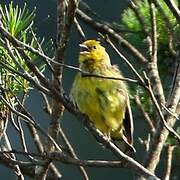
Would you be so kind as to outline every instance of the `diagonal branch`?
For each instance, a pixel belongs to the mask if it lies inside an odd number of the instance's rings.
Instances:
[[[150,54],[151,57],[149,63],[148,61],[147,67],[150,78],[153,83],[153,91],[155,92],[155,96],[159,104],[165,104],[165,98],[163,89],[159,73],[157,63],[157,49],[158,51],[157,42],[157,27],[156,20],[155,7],[151,0],[149,0],[150,11],[151,19],[152,37],[151,35],[152,46]]]
[[[107,34],[117,42],[120,44],[126,49],[135,57],[142,63],[146,63],[147,61],[147,59],[131,44],[126,40],[119,34],[117,33],[110,27],[106,24],[100,23],[102,22],[97,22],[89,16],[79,9],[77,11],[77,16],[84,21],[93,28],[97,30],[99,32]]]
[[[166,168],[164,173],[163,180],[170,180],[171,175],[172,161],[173,155],[173,151],[175,147],[176,146],[167,145],[166,150],[166,158],[167,156],[166,161]]]
[[[166,128],[162,123],[159,123],[155,134],[153,138],[153,140],[151,144],[150,143],[150,148],[146,157],[145,162],[145,167],[147,167],[150,171],[154,172],[157,165],[159,161],[161,152],[164,144],[168,136],[169,132]],[[168,100],[166,104],[168,105],[166,105],[171,112],[171,114],[167,112],[165,112],[165,119],[166,123],[169,127],[173,127],[176,121],[176,116],[175,118],[173,114],[177,114],[178,117],[180,113],[179,103],[180,97],[180,54],[178,51],[177,56],[177,71],[174,83],[174,86],[173,91],[171,96]]]
[[[175,17],[177,21],[179,24],[180,26],[180,11],[174,1],[175,0],[164,0],[164,1],[171,11]]]

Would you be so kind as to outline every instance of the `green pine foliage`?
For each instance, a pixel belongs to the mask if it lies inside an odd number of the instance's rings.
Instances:
[[[130,8],[128,8],[123,12],[122,17],[122,23],[121,25],[123,29],[132,30],[135,32],[133,33],[126,33],[127,38],[132,41],[135,45],[139,46],[139,44],[141,44],[140,48],[141,47],[147,46],[146,36],[143,31],[143,28],[136,15],[134,11]],[[157,33],[157,37],[159,48],[163,46],[168,46],[169,36],[170,31],[168,28],[163,16],[157,7],[155,11],[156,13]],[[140,13],[143,18],[144,22],[146,28],[149,33],[151,32],[151,24],[150,9],[149,5],[148,0],[137,0],[137,6]],[[172,27],[173,31],[177,34],[179,33],[179,27],[172,13],[166,5],[163,0],[158,0],[159,3],[169,21],[169,25]]]
[[[18,96],[24,92],[28,92],[31,88],[31,84],[26,80],[22,77],[10,70],[15,70],[21,73],[24,73],[24,70],[32,76],[33,76],[32,72],[29,69],[26,64],[24,59],[16,48],[9,41],[5,41],[1,34],[0,36],[0,78],[1,90],[5,90],[6,97],[12,102],[13,96]],[[27,44],[32,47],[40,50],[42,46],[46,46],[40,39],[36,37],[36,34],[33,27],[35,15],[35,9],[32,11],[28,10],[25,3],[23,8],[16,6],[11,2],[9,5],[0,5],[1,21],[1,25],[15,38]],[[41,72],[44,72],[45,66],[42,60],[30,51],[25,50],[26,54],[30,57],[32,62],[38,67]],[[0,108],[4,107],[4,102],[0,99]]]

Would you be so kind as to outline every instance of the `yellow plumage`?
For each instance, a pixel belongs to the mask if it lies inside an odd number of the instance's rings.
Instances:
[[[130,109],[126,84],[122,80],[102,79],[104,78],[91,77],[87,76],[83,77],[81,73],[78,73],[75,78],[72,88],[71,93],[73,100],[78,107],[80,111],[86,114],[93,123],[96,128],[109,137],[113,139],[124,139],[125,142],[131,146],[132,144],[132,133],[133,129],[132,118]],[[121,78],[122,76],[120,72],[116,66],[112,66],[110,60],[109,56],[105,50],[104,46],[101,46],[99,41],[93,40],[88,40],[79,46],[81,46],[79,57],[79,67],[84,71],[89,72],[93,74],[110,77],[114,77]],[[131,118],[129,120],[124,117]]]

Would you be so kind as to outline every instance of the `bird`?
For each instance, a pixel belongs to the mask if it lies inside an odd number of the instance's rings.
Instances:
[[[131,109],[130,104],[128,92],[128,88],[125,82],[121,80],[113,79],[113,78],[124,78],[121,72],[116,65],[112,65],[108,54],[105,48],[101,45],[100,41],[94,39],[90,39],[80,44],[79,43],[80,48],[79,57],[79,68],[82,70],[76,74],[73,84],[71,89],[70,96],[73,102],[81,112],[87,115],[89,119],[97,129],[101,131],[106,137],[114,142],[122,151],[127,152],[135,152],[135,148],[133,146],[133,133],[134,129],[133,124],[133,118]],[[88,76],[83,75],[83,71],[84,72],[88,73]],[[112,78],[107,78],[109,77],[114,77]]]

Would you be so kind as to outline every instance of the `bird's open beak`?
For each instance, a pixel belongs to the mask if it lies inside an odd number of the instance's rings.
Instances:
[[[82,44],[79,44],[80,48],[80,54],[85,54],[89,53],[89,49],[86,45]]]

